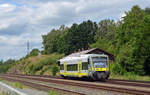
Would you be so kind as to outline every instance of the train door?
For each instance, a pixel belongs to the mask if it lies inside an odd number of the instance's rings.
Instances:
[[[64,72],[66,75],[67,66],[65,61],[64,64]]]
[[[78,77],[81,77],[81,63],[83,62],[79,61],[78,64]]]

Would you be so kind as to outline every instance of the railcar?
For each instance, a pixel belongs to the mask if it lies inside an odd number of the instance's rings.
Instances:
[[[59,60],[58,63],[59,68],[60,66],[60,74],[63,78],[72,77],[77,77],[81,78],[82,77],[87,78],[91,80],[105,80],[109,78],[110,72],[110,68],[109,57],[107,55],[103,54],[83,54],[85,55],[75,56],[69,56]]]

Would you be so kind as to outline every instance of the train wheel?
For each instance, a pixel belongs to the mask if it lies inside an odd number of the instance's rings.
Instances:
[[[67,79],[67,76],[61,75],[62,78]]]
[[[106,74],[103,72],[99,72],[101,73],[97,73],[97,79],[101,81],[106,81]]]
[[[97,80],[96,79],[95,77],[94,77],[88,77],[88,80],[92,82]]]

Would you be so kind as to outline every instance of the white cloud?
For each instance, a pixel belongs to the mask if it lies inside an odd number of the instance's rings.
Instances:
[[[6,13],[7,11],[7,13],[11,11],[15,10],[16,6],[15,5],[7,4],[1,4],[0,7],[0,14]]]

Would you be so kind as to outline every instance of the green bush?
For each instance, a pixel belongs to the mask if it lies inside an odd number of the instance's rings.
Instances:
[[[38,74],[42,75],[46,72],[48,72],[46,71],[52,72],[52,68],[55,66],[56,66],[58,60],[64,56],[63,54],[59,54],[53,53],[55,54],[45,55],[41,56],[41,58],[37,57],[31,57],[25,60],[23,60],[20,62],[22,65],[21,67],[20,65],[21,71],[22,71],[26,74]],[[25,61],[26,63],[27,64],[22,64],[22,61]]]
[[[114,63],[110,65],[110,70],[112,74],[117,75],[124,75],[126,72],[126,70],[122,68],[120,64],[116,63]]]
[[[14,65],[15,65],[16,61],[11,59],[8,59],[8,60],[0,64],[0,73],[6,73],[9,69],[10,68]]]
[[[50,95],[60,95],[58,94],[57,94],[55,90],[53,89],[47,94]]]
[[[125,76],[128,80],[136,80],[137,79],[137,75],[134,74],[134,72],[128,72],[124,74]]]
[[[52,66],[50,65],[46,65],[44,69],[42,69],[42,72],[41,70],[40,75],[43,75],[47,70],[52,68]]]
[[[52,69],[52,75],[55,76],[57,75],[55,74],[59,71],[57,66],[54,66]]]
[[[23,89],[23,85],[21,83],[17,82],[15,82],[14,85],[14,87],[18,88]]]

